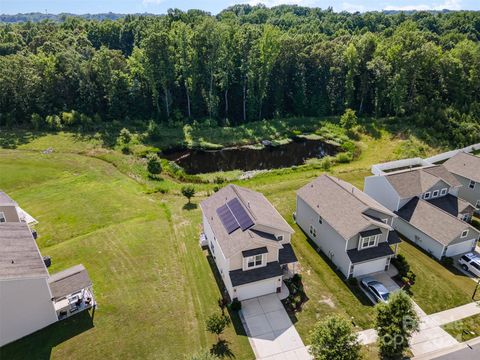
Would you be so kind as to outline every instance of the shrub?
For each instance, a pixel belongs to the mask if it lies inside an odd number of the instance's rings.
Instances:
[[[354,110],[348,108],[341,117],[340,120],[340,125],[345,129],[349,130],[358,125],[358,122],[356,114]]]
[[[122,128],[119,134],[119,138],[121,143],[126,144],[130,143],[132,136],[129,130],[125,128]]]
[[[353,287],[358,287],[358,279],[353,277],[349,277],[347,281],[350,286]]]
[[[454,261],[452,257],[448,257],[447,256],[443,257],[441,261],[444,266],[448,267],[452,267],[454,263]]]
[[[147,169],[149,173],[153,175],[157,175],[161,173],[162,172],[162,168],[161,164],[160,159],[157,154],[151,154],[148,156],[147,165]]]
[[[226,182],[228,180],[225,177],[217,176],[214,179],[214,183],[217,184],[222,184]]]
[[[238,311],[241,310],[241,303],[236,297],[230,304],[230,309],[234,311]]]
[[[131,152],[130,146],[127,144],[123,144],[121,148],[121,152],[126,155],[130,154]]]
[[[339,163],[348,163],[352,161],[351,155],[347,153],[338,153],[336,157],[336,161]]]
[[[212,314],[206,321],[206,328],[210,333],[215,334],[217,335],[217,339],[219,339],[221,334],[230,323],[230,319],[226,316],[224,315]]]
[[[44,120],[39,114],[35,113],[34,112],[31,116],[31,122],[34,128],[37,130],[41,129],[44,125],[45,124]]]
[[[218,192],[220,189],[220,187],[218,186],[214,186],[213,189],[214,192]]]
[[[61,121],[59,116],[57,115],[49,115],[45,117],[45,122],[47,126],[50,130],[57,130],[61,129]]]
[[[396,267],[399,272],[399,276],[402,277],[407,277],[407,275],[410,270],[410,266],[407,261],[405,257],[403,255],[399,254],[396,258],[392,258],[391,263]]]

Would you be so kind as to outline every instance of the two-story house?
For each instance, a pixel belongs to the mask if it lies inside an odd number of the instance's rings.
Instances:
[[[297,191],[295,220],[299,226],[316,245],[339,269],[347,277],[358,277],[368,274],[388,270],[391,258],[397,253],[400,239],[391,226],[396,215],[385,207],[352,185],[340,179],[327,175],[323,175]]]
[[[435,257],[440,259],[444,256],[455,256],[472,250],[479,236],[479,231],[468,224],[474,210],[473,206],[457,196],[462,185],[453,174],[448,171],[444,165],[433,165],[418,168],[398,171],[381,175],[376,175],[365,178],[365,184],[364,189],[367,194],[397,214],[398,218],[394,222],[393,227],[413,242],[424,249]]]
[[[0,347],[43,328],[57,321],[94,306],[95,302],[91,288],[92,284],[84,267],[80,265],[58,273],[50,275],[36,243],[32,231],[27,223],[29,218],[23,216],[23,212],[19,210],[18,204],[6,194],[0,191]]]
[[[294,231],[273,206],[262,194],[236,185],[228,185],[200,203],[203,215],[203,236],[213,258],[231,299],[243,300],[281,291],[283,278],[293,273],[297,259],[290,244],[291,236]]]
[[[463,152],[459,152],[449,159],[443,164],[447,170],[453,174],[462,185],[459,189],[458,194],[459,197],[465,200],[478,209],[480,209],[480,157],[475,155]]]

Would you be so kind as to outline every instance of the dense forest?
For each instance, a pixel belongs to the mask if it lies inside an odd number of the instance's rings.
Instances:
[[[221,125],[235,125],[261,119],[339,115],[349,108],[366,117],[383,117],[414,118],[418,126],[429,127],[438,132],[457,133],[466,142],[475,141],[480,135],[480,11],[393,13],[336,13],[331,10],[286,5],[269,8],[263,6],[235,5],[214,16],[199,10],[182,11],[173,9],[163,16],[127,16],[114,20],[94,20],[68,16],[59,21],[26,22],[0,25],[0,125],[46,127],[81,125],[90,126],[96,122],[153,120],[160,123],[178,124],[209,119]]]

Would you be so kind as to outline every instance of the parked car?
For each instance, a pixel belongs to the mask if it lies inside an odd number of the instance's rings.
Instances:
[[[373,297],[377,303],[380,302],[384,302],[384,303],[388,302],[389,297],[390,293],[386,287],[380,282],[370,277],[366,277],[362,279],[361,280],[361,284]]]
[[[458,262],[465,271],[469,271],[475,275],[480,277],[480,256],[474,253],[468,253],[459,258]]]

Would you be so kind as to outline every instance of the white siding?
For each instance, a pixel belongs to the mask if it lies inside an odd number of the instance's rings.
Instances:
[[[386,266],[388,263],[388,257],[377,260],[369,261],[364,263],[354,264],[354,266],[353,277],[357,277],[377,272],[384,271]]]
[[[399,198],[397,193],[388,181],[384,176],[370,176],[365,178],[364,183],[364,192],[370,196],[381,204],[387,208],[392,211],[398,210]]]
[[[449,257],[462,254],[469,252],[470,252],[475,248],[476,240],[477,239],[470,239],[457,244],[453,244],[448,246],[446,252],[446,256],[450,256]]]
[[[265,280],[239,286],[235,287],[235,293],[234,297],[237,297],[241,301],[252,298],[277,292],[277,287],[281,287],[282,282],[281,281],[282,277],[278,277],[274,278],[268,279]]]
[[[31,279],[7,280],[0,281],[0,346],[16,340],[43,328],[57,321],[57,317],[51,299],[51,295],[46,278]]]

